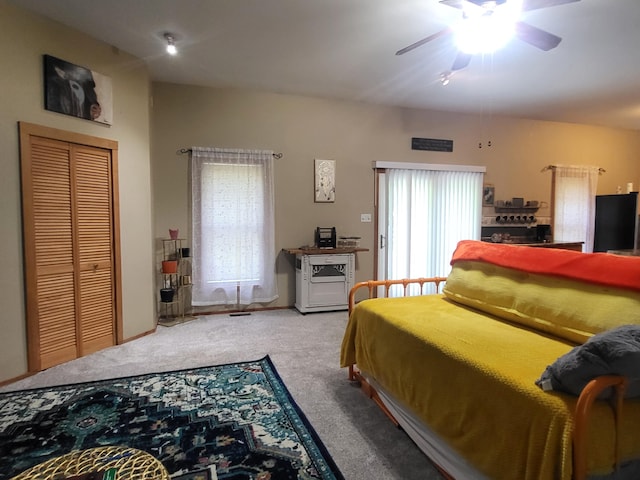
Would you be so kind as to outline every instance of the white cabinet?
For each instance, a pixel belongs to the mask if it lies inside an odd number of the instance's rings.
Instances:
[[[295,259],[296,265],[296,298],[295,307],[302,313],[348,309],[348,294],[354,284],[355,268],[355,253],[329,254],[297,254]]]

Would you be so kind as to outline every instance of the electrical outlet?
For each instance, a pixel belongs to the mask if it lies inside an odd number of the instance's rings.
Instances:
[[[371,214],[361,214],[361,222],[371,222],[372,220]]]

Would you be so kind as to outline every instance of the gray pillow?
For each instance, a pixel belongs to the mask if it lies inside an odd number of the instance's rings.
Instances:
[[[546,368],[542,375],[535,383],[544,390],[553,390],[565,392],[578,396],[589,381],[600,375],[621,375],[628,378],[629,384],[625,393],[627,398],[640,396],[640,325],[624,325],[595,335],[582,345],[575,347]],[[612,392],[606,392],[599,397],[607,397]]]

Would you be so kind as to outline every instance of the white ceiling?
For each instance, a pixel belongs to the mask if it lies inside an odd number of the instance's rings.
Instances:
[[[146,61],[154,81],[207,86],[227,86],[456,112],[478,112],[557,121],[606,125],[640,130],[640,0],[586,0],[524,13],[521,20],[564,38],[558,47],[545,53],[515,38],[503,50],[490,56],[475,56],[468,67],[456,73],[447,87],[440,85],[440,74],[450,69],[457,52],[450,37],[443,37],[399,57],[395,51],[440,30],[461,17],[461,11],[432,0],[15,0],[11,2],[87,33]],[[164,32],[174,33],[180,53],[174,58],[165,53]]]

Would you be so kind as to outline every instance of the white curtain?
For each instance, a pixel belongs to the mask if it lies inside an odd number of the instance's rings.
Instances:
[[[215,305],[244,305],[270,302],[278,298],[275,271],[274,195],[273,176],[273,151],[235,150],[193,147],[191,157],[193,277],[192,304],[196,306]]]
[[[450,260],[457,243],[464,239],[480,239],[482,204],[483,173],[476,171],[456,171],[397,169],[388,169],[386,177],[387,207],[387,278],[394,279],[440,276],[447,276],[450,270]]]
[[[583,252],[592,252],[593,248],[595,221],[595,199],[600,168],[591,166],[556,165],[554,169],[553,179],[554,183],[554,214],[553,237],[555,241],[584,241]]]

